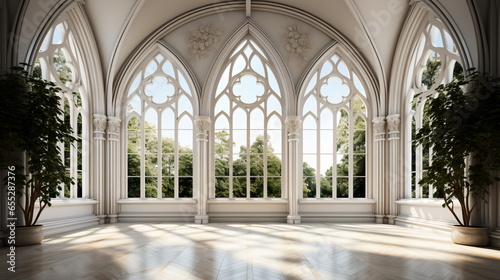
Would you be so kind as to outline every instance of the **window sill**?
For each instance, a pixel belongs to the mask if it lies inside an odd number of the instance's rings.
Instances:
[[[437,206],[441,207],[444,202],[445,201],[441,198],[414,198],[410,199],[401,199],[396,201],[397,204],[404,205],[426,206]]]
[[[118,200],[119,205],[120,204],[196,204],[198,200],[191,198],[140,198],[128,198],[126,199],[122,199]]]
[[[70,206],[89,205],[93,205],[98,203],[98,201],[93,199],[79,198],[66,198],[64,199],[51,199],[51,207],[59,207]]]
[[[301,198],[303,199],[299,199],[299,204],[374,204],[377,202],[373,199],[361,198]]]
[[[288,203],[288,199],[280,198],[213,198],[208,200],[209,205],[210,204],[231,204],[235,203],[256,204],[275,204],[280,203],[284,204]]]

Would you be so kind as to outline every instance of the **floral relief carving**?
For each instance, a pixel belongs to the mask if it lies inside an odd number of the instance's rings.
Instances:
[[[284,38],[285,44],[284,46],[290,57],[294,58],[300,61],[304,61],[306,53],[310,50],[310,37],[309,33],[301,31],[300,26],[295,25],[287,27],[287,32]]]
[[[189,32],[187,35],[187,46],[189,53],[190,58],[194,59],[203,57],[204,55],[208,53],[213,45],[219,42],[219,38],[222,34],[222,29],[217,29],[213,27],[213,24],[209,24],[200,26],[197,30],[193,32]]]

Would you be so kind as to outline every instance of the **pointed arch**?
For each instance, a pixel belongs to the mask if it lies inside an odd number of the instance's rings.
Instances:
[[[217,84],[224,71],[227,60],[237,48],[245,37],[251,38],[260,51],[256,52],[264,52],[274,73],[273,74],[278,80],[278,84],[284,104],[283,111],[291,113],[295,111],[294,107],[294,88],[291,76],[285,64],[283,59],[272,43],[262,31],[254,24],[252,20],[248,19],[230,37],[219,53],[215,62],[210,70],[203,89],[200,113],[202,115],[210,115],[213,107],[213,92],[218,89]],[[248,64],[252,64],[249,60]]]
[[[216,184],[213,196],[229,198],[272,198],[281,197],[283,192],[281,170],[283,169],[284,125],[283,112],[287,111],[288,100],[294,100],[291,79],[280,56],[263,33],[259,31],[251,21],[247,20],[238,30],[225,45],[212,69],[205,86],[204,101],[204,110],[214,119],[218,119],[222,115],[226,115],[229,123],[229,128],[223,130],[217,126],[217,121],[213,128],[213,132],[216,138],[212,147],[215,152],[215,164],[212,168]],[[280,139],[273,144],[280,146],[278,150],[274,150],[271,136]],[[279,124],[269,127],[270,119],[278,120]]]
[[[367,146],[367,133],[366,118],[372,114],[372,108],[377,106],[375,95],[367,82],[365,73],[361,72],[350,56],[338,45],[334,45],[317,60],[304,77],[298,100],[298,109],[299,115],[304,116],[302,139],[303,146],[302,150],[303,162],[302,166],[303,178],[306,185],[302,197],[307,198],[367,198],[366,178]],[[316,121],[315,125],[308,123]]]
[[[401,115],[401,129],[402,157],[406,158],[402,174],[401,182],[396,183],[406,198],[430,198],[435,197],[431,186],[422,186],[417,182],[424,176],[426,167],[430,164],[430,148],[412,145],[413,134],[424,124],[426,116],[424,108],[427,103],[427,99],[432,97],[437,87],[452,80],[456,65],[470,65],[468,50],[464,44],[455,39],[460,37],[455,30],[450,30],[451,24],[440,14],[436,14],[432,6],[421,2],[415,2],[410,9],[408,17],[403,27],[394,58],[390,88],[389,105],[389,113]]]
[[[127,183],[128,197],[153,198],[192,198],[194,185],[193,157],[196,147],[194,143],[194,118],[198,113],[198,91],[187,70],[179,59],[163,45],[159,44],[141,57],[143,61],[137,61],[135,71],[128,74],[128,82],[121,86],[122,90],[120,98],[125,116],[121,119],[138,119],[139,123],[133,129],[129,124],[125,130],[124,137],[127,149]],[[140,114],[136,111],[145,112]]]

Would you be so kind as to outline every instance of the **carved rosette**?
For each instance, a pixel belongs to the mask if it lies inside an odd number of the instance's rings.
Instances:
[[[285,35],[283,38],[285,45],[284,46],[289,55],[289,57],[297,59],[300,63],[301,62],[306,60],[305,54],[310,50],[310,37],[309,33],[303,32],[301,31],[300,26],[295,25],[293,26],[289,26]]]
[[[115,117],[108,117],[108,139],[113,141],[117,141],[119,140],[119,136],[121,120],[119,118]]]
[[[398,114],[393,114],[395,115],[391,115],[386,118],[387,120],[389,139],[387,140],[395,140],[399,139],[400,135],[400,115]]]
[[[219,38],[222,34],[222,29],[215,29],[212,24],[201,26],[195,31],[187,33],[187,47],[189,54],[190,58],[194,59],[202,57],[208,53],[213,45],[219,42]]]
[[[95,114],[93,116],[94,134],[94,138],[98,140],[104,140],[104,134],[107,127],[107,117],[103,115]]]
[[[385,121],[385,117],[377,117],[373,119],[373,125],[375,136],[375,141],[381,141],[385,140],[385,136],[386,132],[385,127],[386,122]]]

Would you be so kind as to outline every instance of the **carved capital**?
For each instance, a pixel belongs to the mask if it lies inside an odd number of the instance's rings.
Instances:
[[[196,126],[196,127],[199,131],[206,132],[210,130],[211,126],[211,120],[209,117],[205,116],[199,116],[195,118],[194,122]]]
[[[98,114],[94,114],[93,116],[94,132],[95,133],[99,133],[103,134],[105,131],[107,127],[107,117],[103,115]]]
[[[378,141],[385,140],[385,123],[386,125],[385,117],[377,117],[372,120],[375,136],[375,141]]]
[[[395,132],[399,132],[400,130],[400,115],[398,114],[393,114],[395,115],[391,115],[387,116],[386,120],[387,120],[388,129],[389,133]]]
[[[288,133],[298,133],[296,132],[300,129],[302,121],[300,118],[301,117],[294,116],[291,116],[287,117],[285,122],[286,128]]]
[[[108,133],[111,134],[119,134],[119,132],[121,121],[119,118],[115,117],[108,117]]]

